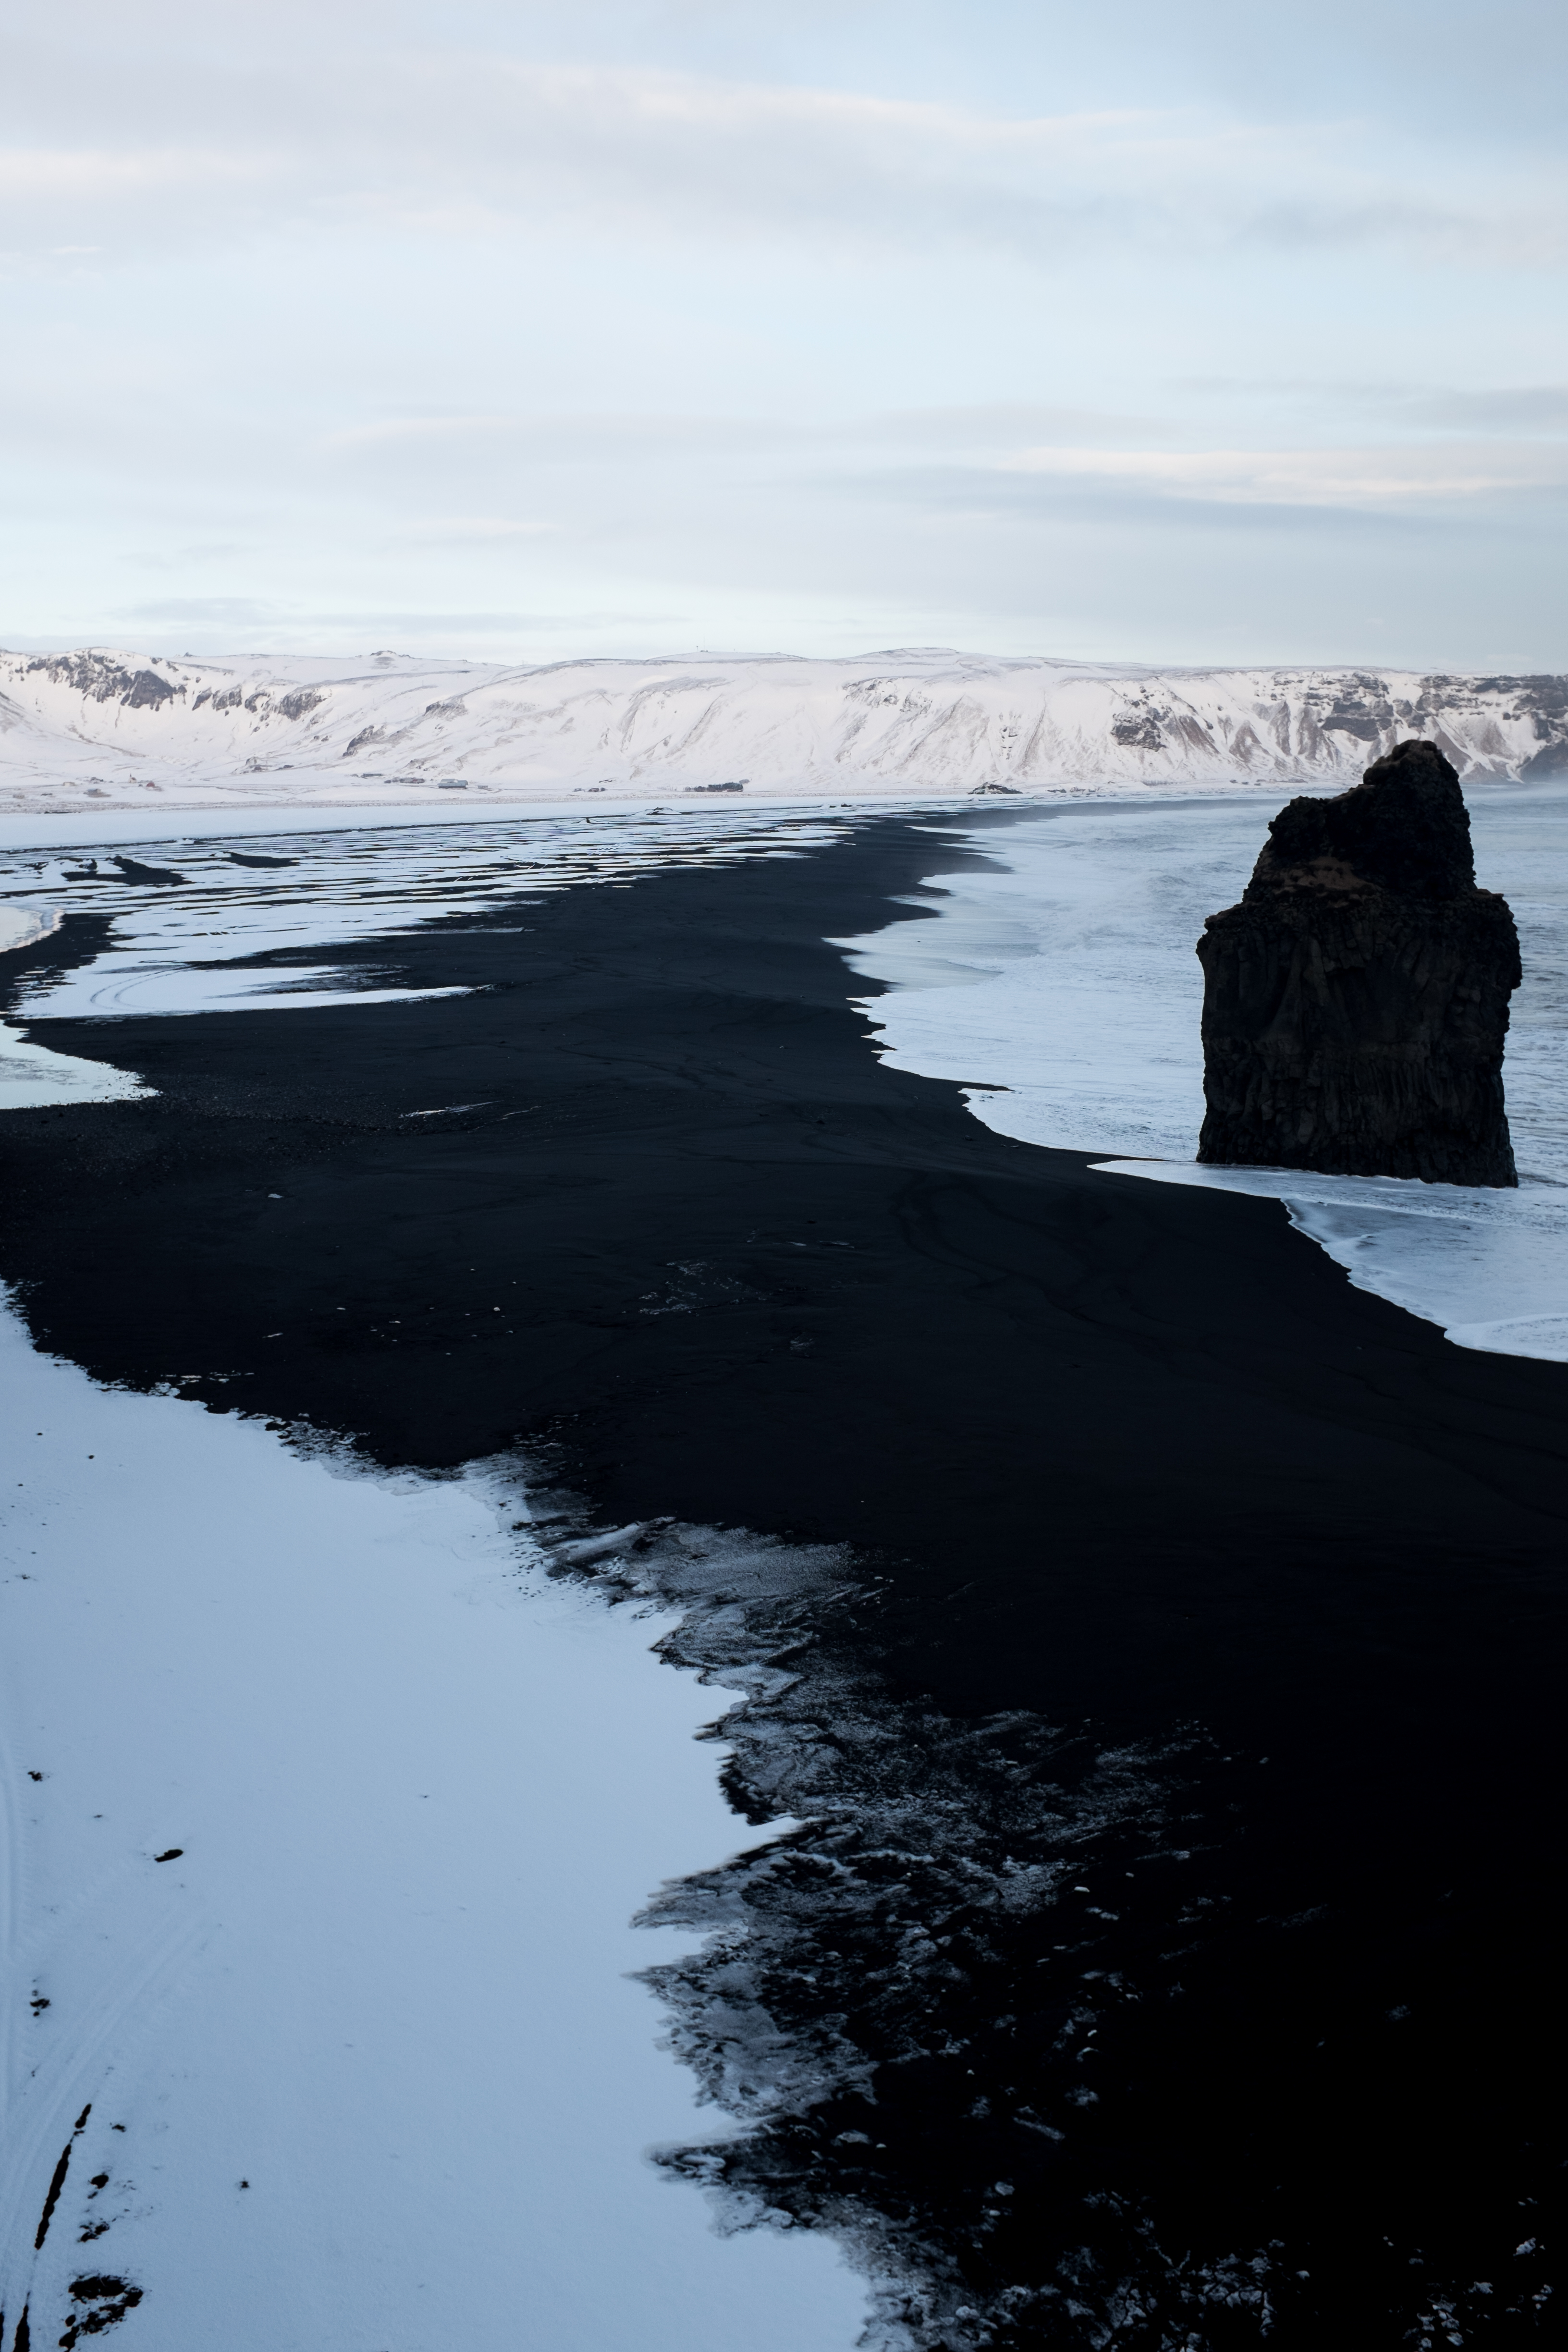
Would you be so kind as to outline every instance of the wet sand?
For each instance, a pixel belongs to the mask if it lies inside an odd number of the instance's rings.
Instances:
[[[1135,1852],[1095,1958],[1138,1993],[1098,2029],[1097,2095],[1071,2143],[1039,2140],[1038,2193],[1013,2252],[992,2231],[986,2263],[1040,2275],[1121,2203],[1202,2260],[1279,2244],[1274,2341],[1308,2345],[1360,2314],[1377,2344],[1424,2326],[1422,2269],[1490,2293],[1493,2340],[1544,2328],[1545,2198],[1562,2193],[1562,2095],[1556,2042],[1568,1368],[1468,1353],[1349,1282],[1272,1204],[1140,1183],[990,1133],[952,1086],[879,1065],[848,998],[868,992],[826,942],[914,912],[888,904],[937,864],[930,827],[888,818],[809,856],[586,890],[389,941],[382,964],[403,984],[479,993],[376,1007],[32,1024],[37,1043],[144,1073],[157,1099],[5,1115],[0,1135],[8,1209],[0,1261],[41,1344],[120,1382],[181,1381],[213,1405],[353,1433],[378,1461],[438,1469],[517,1446],[608,1524],[662,1516],[856,1548],[882,1596],[831,1638],[869,1687],[954,1721],[1019,1710],[1104,1745],[1194,1738],[1178,1864]],[[960,2127],[977,2090],[967,2062],[907,2101],[890,2204],[933,2214],[997,2158]],[[1020,1929],[987,1988],[952,1996],[1016,2015],[1067,1928],[1056,1911]],[[1215,2293],[1196,2342],[1255,2341],[1258,2310]],[[1017,2342],[1074,2340],[1049,2303],[1017,2319]],[[85,918],[8,964],[70,956]]]

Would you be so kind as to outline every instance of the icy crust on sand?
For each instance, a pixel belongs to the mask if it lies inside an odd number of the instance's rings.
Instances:
[[[0,1311],[0,1420],[5,1442],[3,1691],[6,2012],[0,2166],[0,2307],[38,2351],[125,2323],[125,2341],[173,2352],[447,2352],[457,2345],[592,2346],[595,2352],[789,2352],[855,2342],[865,2298],[826,2240],[715,2237],[700,2200],[673,2193],[644,2151],[700,2127],[683,2076],[658,2050],[647,1992],[628,1974],[686,1941],[628,1925],[652,1885],[729,1854],[739,1837],[700,1733],[724,1700],[648,1654],[668,1614],[612,1610],[542,1573],[507,1464],[443,1480],[365,1475],[329,1444],[163,1396],[110,1391],[32,1349],[16,1317]]]
[[[853,967],[890,992],[864,1003],[884,1056],[900,1067],[967,1082],[969,1107],[995,1131],[1047,1147],[1105,1153],[1107,1172],[1252,1192],[1285,1201],[1295,1223],[1345,1266],[1353,1282],[1440,1326],[1457,1345],[1568,1361],[1568,793],[1559,788],[1470,803],[1479,879],[1512,904],[1521,935],[1525,979],[1514,1000],[1503,1074],[1521,1187],[1518,1193],[1383,1179],[1314,1177],[1294,1171],[1204,1169],[1194,1160],[1203,1112],[1202,972],[1193,949],[1205,915],[1240,897],[1273,805],[1081,809],[957,835],[991,862],[991,871],[934,873],[918,901],[934,919],[840,942]]]
[[[707,2189],[724,2228],[827,2231],[869,2283],[873,2315],[861,2344],[879,2352],[1083,2352],[1112,2343],[1206,2352],[1266,2342],[1276,2325],[1309,2311],[1349,2339],[1367,2320],[1306,2281],[1314,2251],[1279,2236],[1238,2248],[1164,2218],[1129,2186],[1128,2149],[1139,2142],[1138,2086],[1194,1952],[1235,1944],[1266,1957],[1321,1932],[1321,1912],[1254,1921],[1226,1913],[1243,1763],[1191,1726],[1131,1747],[1023,1711],[963,1720],[891,1696],[865,1661],[899,1608],[899,1581],[849,1552],[659,1521],[585,1533],[566,1502],[547,1540],[558,1570],[679,1616],[658,1644],[665,1658],[743,1696],[704,1737],[723,1742],[730,1800],[752,1822],[797,1825],[719,1866],[668,1884],[642,1916],[702,1937],[701,1948],[644,1971],[667,2007],[671,2047],[698,2077],[704,2099],[747,2126],[740,2137],[667,2147],[660,2163]],[[1538,2266],[1495,2288],[1447,2282],[1442,2249],[1398,2244],[1388,2340],[1431,2341],[1435,2324],[1538,2310]]]
[[[0,656],[0,805],[47,810],[144,803],[209,806],[418,803],[444,789],[512,799],[724,791],[866,798],[994,791],[1048,793],[1348,782],[1403,730],[1433,735],[1466,778],[1533,776],[1568,766],[1568,682],[1560,677],[1512,677],[1308,667],[1172,669],[976,655],[921,646],[825,659],[707,652],[648,660],[601,658],[510,667],[382,653],[354,660],[284,656],[182,659],[102,648]]]
[[[68,970],[44,964],[26,971],[15,991],[12,1019],[136,1017],[241,1010],[290,1011],[327,1005],[371,1005],[461,992],[383,985],[390,976],[378,963],[319,965],[310,957],[323,944],[382,941],[432,922],[454,926],[566,887],[626,887],[658,871],[799,856],[840,837],[841,825],[763,814],[585,817],[275,835],[254,840],[167,839],[97,851],[0,853],[0,923],[11,923],[19,945],[36,943],[79,915],[109,919],[109,940],[91,960]],[[132,1076],[33,1045],[0,1026],[0,1108],[127,1097],[149,1091]]]

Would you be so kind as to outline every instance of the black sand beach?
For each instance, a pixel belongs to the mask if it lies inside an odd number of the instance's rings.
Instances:
[[[732,2168],[803,2221],[881,2215],[903,2256],[921,2239],[988,2336],[948,2322],[925,2342],[1197,2345],[1508,2341],[1544,2335],[1565,2157],[1558,2037],[1568,1368],[1470,1353],[1350,1283],[1272,1204],[1092,1173],[1085,1157],[1009,1143],[972,1118],[954,1087],[884,1068],[848,1000],[868,992],[826,940],[915,914],[889,901],[957,856],[915,823],[889,817],[810,856],[581,889],[385,941],[377,961],[403,984],[477,992],[416,1003],[32,1025],[38,1043],[144,1073],[157,1099],[0,1118],[6,1213],[0,1263],[40,1344],[116,1382],[180,1381],[209,1405],[352,1434],[374,1460],[436,1470],[518,1450],[595,1526],[666,1517],[854,1550],[857,1599],[795,1627],[888,1734],[951,1828],[967,1785],[988,1885],[1047,1834],[997,1811],[994,1771],[957,1762],[964,1727],[985,1726],[1020,1783],[1082,1789],[1117,1755],[1160,1797],[1103,1811],[1058,1902],[965,1910],[951,1859],[921,1898],[947,1957],[910,1976],[910,1894],[851,1915],[802,1895],[779,1964],[819,1993],[873,2073],[784,2117]],[[13,964],[53,965],[89,945],[81,917]],[[931,2028],[910,2056],[911,2003]]]

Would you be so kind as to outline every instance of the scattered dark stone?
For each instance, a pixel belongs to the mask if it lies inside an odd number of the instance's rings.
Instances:
[[[142,2290],[124,2279],[108,2274],[90,2274],[71,2282],[68,2294],[80,2307],[71,2315],[58,2342],[61,2352],[72,2352],[81,2336],[99,2334],[123,2320],[142,2300]]]
[[[1456,770],[1434,743],[1412,739],[1371,765],[1360,785],[1332,800],[1293,799],[1275,819],[1241,904],[1209,919],[1197,950],[1206,977],[1203,1027],[1207,1109],[1196,1157],[1207,1164],[1267,1166],[1500,1187],[1518,1183],[1504,1106],[1501,1068],[1510,993],[1521,978],[1517,930],[1504,898],[1476,887],[1468,818]]]

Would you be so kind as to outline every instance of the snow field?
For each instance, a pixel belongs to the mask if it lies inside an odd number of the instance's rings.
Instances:
[[[824,2237],[716,2236],[703,2201],[646,2162],[649,2144],[703,2136],[684,2072],[658,2049],[655,2004],[628,1973],[690,1947],[691,1936],[626,1926],[657,1885],[752,1843],[718,1793],[715,1753],[693,1739],[728,1701],[648,1654],[668,1620],[607,1607],[540,1576],[504,1480],[481,1469],[458,1480],[374,1478],[176,1398],[113,1392],[32,1349],[16,1317],[0,1313],[6,1633],[0,1653],[7,1823],[4,2309],[52,2346],[83,2273],[120,2277],[143,2293],[126,2336],[169,2352],[447,2352],[472,2344],[603,2352],[782,2352],[853,2343],[866,2300]],[[56,2166],[72,2153],[41,2250],[33,2246]]]
[[[831,659],[708,652],[658,659],[605,658],[508,666],[378,653],[356,659],[289,656],[170,657],[122,650],[0,656],[0,806],[64,814],[111,809],[355,807],[370,817],[384,804],[605,795],[609,802],[721,791],[794,799],[938,799],[997,789],[1034,795],[1249,789],[1289,782],[1345,786],[1402,731],[1432,735],[1468,777],[1516,777],[1568,762],[1562,681],[1336,668],[1170,669],[901,647]]]

